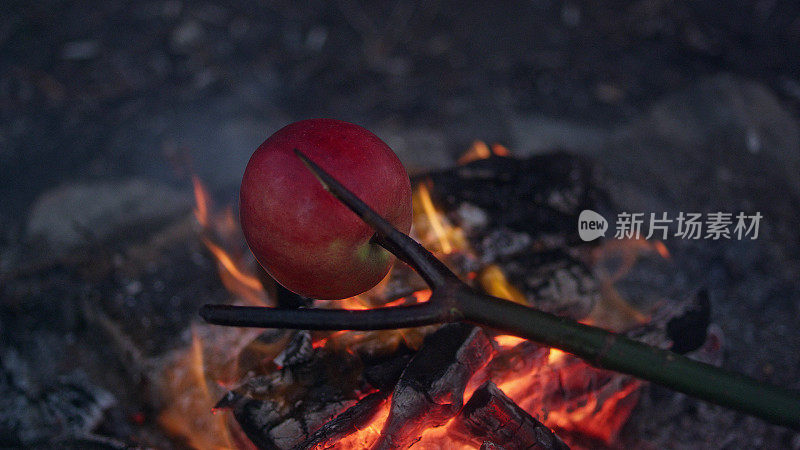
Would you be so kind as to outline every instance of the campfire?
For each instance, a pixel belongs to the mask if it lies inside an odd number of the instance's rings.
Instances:
[[[476,3],[333,1],[299,4],[287,2],[153,0],[145,2],[17,2],[3,14],[0,140],[3,200],[0,222],[0,448],[82,449],[513,449],[800,448],[800,233],[800,8],[796,2],[753,1],[731,6],[708,2],[556,2]]]
[[[176,352],[162,377],[166,408],[159,415],[159,424],[175,438],[194,448],[552,448],[612,446],[637,403],[642,382],[632,377],[592,367],[575,356],[485,327],[460,324],[374,331],[317,331],[232,328],[195,324],[190,347]],[[613,286],[640,257],[669,258],[668,251],[662,242],[626,241],[600,246],[580,245],[553,226],[552,216],[567,218],[598,200],[581,160],[561,154],[539,159],[536,172],[509,169],[516,164],[505,147],[476,142],[450,171],[414,177],[412,236],[472,285],[492,295],[526,305],[534,296],[547,302],[536,306],[591,324],[624,332],[639,331],[662,345],[664,329],[624,301]],[[432,294],[420,277],[400,262],[374,289],[343,301],[310,300],[291,293],[272,282],[248,253],[231,207],[217,208],[199,178],[194,178],[195,214],[201,240],[217,264],[220,280],[230,292],[233,305],[362,309],[425,303]],[[514,189],[525,189],[538,182],[550,185],[550,198],[538,199],[525,211],[512,211],[512,217],[494,217],[481,199],[496,195],[498,178]],[[513,222],[527,221],[537,235],[512,231]],[[547,172],[548,180],[535,179]],[[488,165],[474,165],[484,159]]]

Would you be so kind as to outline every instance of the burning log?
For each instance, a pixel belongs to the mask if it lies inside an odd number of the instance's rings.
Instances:
[[[548,428],[530,415],[516,404],[500,390],[493,382],[488,381],[477,389],[457,417],[453,431],[459,438],[485,445],[489,443],[493,446],[487,448],[502,448],[506,450],[528,449],[547,450],[565,450],[570,448]]]
[[[232,390],[215,405],[216,409],[228,408],[233,411],[234,416],[244,432],[253,444],[260,448],[277,448],[268,435],[263,435],[260,425],[265,427],[279,417],[277,404],[268,404],[265,406],[264,402],[249,398]],[[263,416],[262,420],[258,422],[250,418]],[[273,415],[268,412],[273,410]]]
[[[408,353],[391,357],[386,361],[364,367],[363,376],[368,382],[378,390],[364,397],[355,404],[328,422],[312,434],[302,444],[294,447],[298,450],[312,448],[326,448],[331,444],[348,435],[357,431],[370,421],[375,415],[391,393],[411,357]]]
[[[288,412],[286,405],[277,400],[262,400],[231,391],[215,406],[219,408],[228,408],[232,410],[235,418],[251,442],[261,449],[288,449],[297,446],[306,439],[310,439],[309,430],[317,429],[338,414],[341,410],[358,404],[351,400],[339,400],[325,401],[323,396],[319,401]],[[367,409],[362,405],[361,409]],[[357,416],[352,412],[351,416]]]
[[[294,447],[311,438],[311,434],[345,410],[357,404],[358,393],[363,384],[359,376],[364,365],[357,357],[348,353],[334,353],[325,348],[312,349],[306,330],[297,334],[282,356],[285,366],[276,372],[251,379],[241,387],[228,393],[215,407],[230,409],[247,437],[259,448],[276,449],[286,449]]]
[[[427,338],[423,347],[412,359],[401,376],[393,395],[391,409],[380,438],[374,447],[378,449],[401,448],[406,446],[426,428],[440,426],[458,413],[463,403],[464,390],[469,380],[476,371],[488,362],[493,352],[490,340],[481,328],[460,324],[445,325]]]
[[[298,446],[294,447],[295,450],[318,448],[328,448],[331,444],[348,435],[357,431],[374,417],[380,407],[390,394],[390,391],[377,391],[366,396],[357,403],[340,414],[328,422],[312,434],[308,439]]]
[[[365,368],[363,375],[368,382],[377,389],[391,392],[394,388],[411,358],[411,354],[406,354],[391,358],[383,363],[371,365]]]

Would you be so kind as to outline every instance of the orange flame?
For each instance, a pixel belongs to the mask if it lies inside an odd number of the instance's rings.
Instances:
[[[266,306],[269,302],[261,281],[255,274],[254,268],[248,268],[247,262],[241,257],[233,257],[234,253],[242,253],[232,249],[226,249],[214,240],[231,245],[240,245],[243,239],[232,210],[229,206],[221,213],[214,213],[211,199],[207,189],[197,176],[192,177],[196,203],[194,211],[196,219],[202,228],[201,240],[217,261],[219,275],[226,289],[249,304],[255,306]]]
[[[465,236],[460,228],[452,225],[448,219],[434,206],[429,187],[424,183],[420,183],[414,191],[413,199],[414,215],[413,220],[414,230],[422,244],[428,248],[436,250],[443,255],[447,255],[456,251],[464,251],[468,249],[468,245]]]
[[[248,288],[256,290],[262,290],[263,287],[260,281],[254,276],[243,273],[241,268],[232,260],[231,256],[220,247],[215,244],[208,238],[202,238],[203,242],[216,258],[221,267],[221,270],[225,270],[237,281]]]
[[[195,208],[194,210],[195,216],[199,224],[205,228],[208,224],[208,212],[210,201],[210,197],[205,187],[199,178],[195,175],[193,175],[192,180],[195,199]]]
[[[496,143],[492,144],[491,148],[484,142],[476,139],[472,144],[468,150],[458,158],[457,162],[460,166],[477,160],[486,159],[493,155],[501,157],[506,157],[510,156],[510,151],[503,145]]]
[[[495,340],[499,346],[504,347],[513,347],[521,343],[526,341],[526,339],[515,336],[507,335],[499,335],[495,336]]]
[[[548,363],[552,365],[558,364],[564,360],[567,354],[567,353],[555,348],[551,348],[548,357]]]
[[[492,151],[494,155],[502,157],[506,157],[510,156],[510,151],[504,146],[500,144],[496,143],[492,145]]]
[[[524,305],[529,304],[524,294],[514,287],[507,279],[501,268],[495,264],[491,264],[483,269],[477,277],[481,286],[488,294]]]
[[[435,235],[439,242],[441,251],[446,254],[451,253],[452,251],[452,246],[447,238],[443,224],[440,215],[436,210],[434,206],[427,187],[422,183],[419,187],[419,196],[423,208]]]
[[[222,281],[227,290],[245,301],[249,304],[255,306],[265,306],[269,303],[267,297],[266,293],[260,280],[254,275],[245,273],[241,263],[235,262],[232,258],[230,254],[207,238],[203,237],[202,241],[215,257],[217,261],[219,274]]]
[[[181,357],[177,361],[168,371],[164,379],[167,383],[167,399],[170,403],[167,409],[163,411],[159,417],[159,424],[170,434],[184,438],[190,447],[201,450],[231,449],[232,443],[225,414],[211,414],[212,409],[219,394],[213,396],[206,376],[202,342],[193,326],[192,333],[192,343],[187,353]]]
[[[490,149],[485,142],[479,140],[475,140],[472,144],[468,150],[456,161],[460,165],[466,164],[470,162],[482,159],[486,159],[490,157],[492,153]]]
[[[665,244],[661,241],[656,241],[653,243],[653,247],[660,256],[665,259],[669,259],[671,257],[670,253]]]
[[[632,269],[639,258],[645,255],[655,253],[665,259],[670,259],[670,253],[666,246],[662,241],[649,241],[642,238],[636,239],[614,239],[605,241],[602,245],[594,250],[593,255],[595,266],[602,268],[604,262],[618,258],[620,259],[619,266],[614,272],[610,274],[600,273],[601,277],[613,283],[624,277]]]

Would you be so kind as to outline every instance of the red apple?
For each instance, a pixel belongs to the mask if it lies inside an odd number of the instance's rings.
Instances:
[[[247,164],[240,189],[240,219],[246,241],[259,262],[273,278],[289,290],[305,296],[321,299],[341,299],[359,294],[375,286],[389,271],[393,258],[389,252],[371,241],[374,231],[324,188],[293,151],[297,149],[335,178],[399,230],[408,233],[411,223],[411,191],[409,178],[398,158],[386,144],[368,130],[354,124],[332,119],[309,119],[290,124],[275,133],[259,146]]]

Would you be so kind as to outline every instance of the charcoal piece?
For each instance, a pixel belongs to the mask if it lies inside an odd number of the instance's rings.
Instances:
[[[314,354],[313,341],[310,332],[306,330],[299,330],[293,335],[286,347],[273,361],[279,366],[296,366],[310,361]]]
[[[379,408],[387,398],[391,391],[377,391],[366,396],[357,403],[340,414],[328,422],[316,431],[303,443],[295,447],[296,450],[315,448],[327,448],[333,443],[344,437],[357,431],[371,420],[379,410]]]
[[[590,165],[580,157],[558,153],[522,159],[512,158],[491,158],[427,175],[433,183],[432,195],[463,230],[471,230],[467,235],[473,248],[479,252],[481,264],[498,264],[512,285],[522,292],[532,305],[545,311],[579,320],[586,317],[600,298],[600,289],[593,274],[582,262],[571,256],[565,248],[584,243],[578,235],[577,221],[581,211],[585,209],[604,211],[610,208],[608,195],[599,189]]]
[[[489,220],[488,229],[506,227],[515,231],[528,233],[536,241],[548,235],[558,235],[572,243],[581,242],[577,233],[577,217],[583,209],[603,210],[608,203],[608,195],[597,189],[591,167],[585,159],[564,153],[554,153],[522,159],[514,158],[492,158],[475,161],[465,165],[426,175],[433,183],[434,188],[432,194],[450,211],[456,211],[464,202],[482,209]]]
[[[482,262],[487,263],[492,263],[500,261],[503,258],[509,257],[517,254],[530,252],[532,241],[530,235],[522,232],[516,232],[504,227],[502,227],[491,231],[482,238],[480,245],[480,257]]]
[[[714,325],[710,322],[711,308],[707,290],[701,289],[687,298],[680,301],[668,302],[653,310],[649,322],[625,331],[627,337],[661,348],[668,349],[682,354],[692,352],[702,348],[708,340],[714,337],[712,330]]]
[[[368,366],[364,371],[364,377],[371,385],[377,389],[391,391],[395,385],[411,358],[411,354],[404,354],[390,359],[379,364]]]
[[[517,405],[508,397],[491,381],[487,381],[477,390],[466,404],[458,416],[454,425],[454,433],[464,439],[485,445],[488,442],[495,446],[490,448],[502,448],[506,450],[528,449],[549,450],[559,450],[568,449],[567,445],[548,428]]]
[[[308,358],[302,358],[273,373],[251,379],[235,391],[229,393],[218,403],[217,407],[230,409],[244,432],[257,447],[269,449],[282,449],[291,448],[303,442],[314,432],[343,411],[356,403],[358,399],[357,393],[363,384],[360,376],[363,367],[357,357],[345,352],[334,352],[324,348],[311,349],[312,353]],[[298,336],[298,342],[306,340]]]
[[[671,350],[681,354],[696,350],[702,346],[706,340],[708,329],[710,323],[711,307],[707,290],[702,289],[696,295],[693,302],[682,315],[672,318],[666,325],[666,332],[668,337],[672,342]]]
[[[231,390],[215,405],[215,409],[227,408],[231,410],[242,430],[256,447],[260,449],[278,449],[269,435],[269,429],[281,418],[280,406],[277,402],[269,401],[260,401]]]
[[[410,444],[424,429],[441,425],[454,416],[462,407],[464,390],[469,380],[475,372],[486,364],[492,355],[493,349],[489,339],[481,328],[463,324],[450,324],[444,326],[426,338],[422,348],[411,360],[402,374],[394,391],[389,415],[375,448],[380,449],[401,448]]]
[[[310,430],[318,429],[325,424],[334,419],[341,410],[354,407],[355,401],[345,400],[309,405],[302,409],[297,408],[290,417],[282,412],[284,408],[281,402],[269,400],[259,400],[231,391],[214,407],[231,409],[242,430],[256,447],[260,449],[287,449],[295,447],[305,440],[312,439],[309,435]],[[347,424],[343,419],[337,426],[343,427]],[[367,410],[359,412],[366,414]]]

